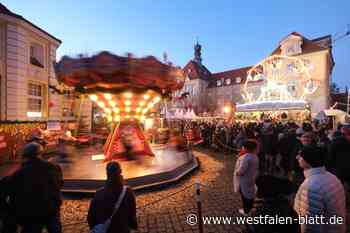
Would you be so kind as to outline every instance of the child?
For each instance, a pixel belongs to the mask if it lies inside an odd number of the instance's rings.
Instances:
[[[235,192],[240,192],[243,204],[243,209],[239,209],[239,213],[244,214],[244,215],[249,213],[253,206],[255,195],[255,180],[257,176],[259,164],[259,161],[257,156],[258,148],[257,142],[254,140],[248,140],[243,143],[243,150],[247,152],[238,158],[236,162],[234,174],[234,183],[235,189],[234,187]]]

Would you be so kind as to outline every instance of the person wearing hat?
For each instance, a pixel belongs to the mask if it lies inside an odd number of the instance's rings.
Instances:
[[[62,229],[60,219],[60,207],[62,203],[60,190],[63,184],[62,172],[59,166],[43,160],[40,157],[42,153],[42,147],[38,143],[32,142],[24,146],[23,153],[23,162],[20,168],[12,176],[8,177],[7,187],[8,189],[12,213],[17,224],[22,228],[21,232],[24,233],[28,232],[33,233],[41,233],[43,228],[46,228],[49,233],[61,233]]]
[[[334,232],[339,233],[345,233],[346,228],[345,221],[346,212],[345,207],[345,198],[344,187],[337,177],[326,170],[324,166],[325,165],[326,153],[323,148],[314,146],[307,146],[301,149],[297,157],[300,166],[304,172],[305,179],[299,188],[295,197],[294,204],[294,208],[298,215],[302,217],[315,218],[317,216],[321,217],[322,215],[329,223],[331,217],[340,219],[344,222],[341,224],[301,224],[301,232],[325,232],[330,233]]]
[[[96,191],[94,198],[90,202],[87,219],[90,229],[92,229],[99,224],[103,224],[108,218],[112,218],[108,229],[108,233],[116,232],[121,233],[129,233],[131,229],[137,230],[136,203],[135,195],[130,187],[124,186],[124,181],[120,164],[116,161],[110,161],[106,167],[107,179],[104,187]],[[113,214],[115,206],[120,198],[118,210]]]

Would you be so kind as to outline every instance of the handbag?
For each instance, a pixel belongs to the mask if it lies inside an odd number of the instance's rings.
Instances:
[[[121,193],[115,205],[114,210],[111,216],[103,223],[95,225],[91,230],[90,233],[107,233],[107,231],[111,223],[111,221],[114,215],[118,210],[123,199],[125,195],[127,187],[125,186],[124,185]]]

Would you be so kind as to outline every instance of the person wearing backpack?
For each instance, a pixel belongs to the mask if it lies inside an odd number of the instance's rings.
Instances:
[[[107,164],[106,168],[107,176],[107,180],[104,187],[96,191],[95,195],[91,202],[89,207],[87,219],[91,232],[108,233],[118,232],[119,233],[130,233],[131,229],[137,230],[136,203],[135,196],[131,188],[124,186],[124,182],[120,165],[117,161],[112,161]],[[105,230],[100,230],[102,228]]]

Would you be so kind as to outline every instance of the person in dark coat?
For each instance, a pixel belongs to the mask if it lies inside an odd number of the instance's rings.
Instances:
[[[87,219],[90,229],[91,229],[98,224],[104,223],[108,218],[110,218],[114,210],[115,205],[122,191],[124,182],[120,165],[115,161],[111,161],[113,162],[108,163],[106,168],[107,172],[107,180],[104,187],[96,191],[95,195],[91,202],[89,207]],[[130,229],[137,230],[136,203],[135,196],[131,188],[127,187],[127,190],[118,210],[111,219],[111,223],[108,229],[107,233],[130,233]]]
[[[290,219],[285,221],[286,224],[267,224],[270,222],[268,220],[266,225],[263,223],[247,225],[247,229],[249,233],[296,233],[300,232],[299,224],[293,220],[298,218],[297,213],[293,209],[287,197],[293,192],[292,186],[290,181],[286,179],[279,178],[269,175],[264,175],[257,178],[256,182],[257,188],[257,197],[261,199],[260,203],[257,203],[256,210],[251,212],[251,217],[259,217],[261,216],[264,221],[266,215],[268,217],[273,217],[277,216],[286,219]]]
[[[39,158],[42,152],[41,146],[37,143],[31,142],[24,147],[23,154],[24,161],[20,169],[8,178],[7,184],[9,193],[11,210],[17,224],[21,226],[21,233],[41,233],[43,228],[45,227],[49,233],[61,233],[62,229],[60,219],[60,207],[62,203],[60,190],[63,184],[62,172],[59,166],[50,163]]]
[[[350,161],[350,157],[349,153],[350,149],[350,125],[346,125],[342,127],[342,136],[334,138],[331,144],[329,152],[328,159],[326,166],[328,170],[334,174],[340,179],[342,183],[347,183],[347,185],[350,185],[350,171],[349,167]]]

